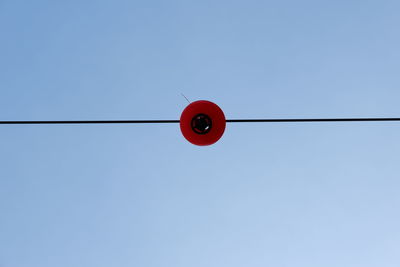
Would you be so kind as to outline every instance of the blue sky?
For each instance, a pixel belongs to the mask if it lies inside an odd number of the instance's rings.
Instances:
[[[221,140],[213,146],[197,147],[190,144],[181,136],[178,125],[0,126],[0,267],[139,266],[209,267],[276,266],[318,267],[323,266],[396,266],[400,265],[399,163],[399,123],[279,124],[230,124]],[[205,99],[217,102],[229,118],[285,118],[399,116],[400,78],[400,22],[398,1],[140,1],[38,1],[0,0],[0,120],[107,119],[178,119],[187,102],[179,93],[184,93],[190,100]]]

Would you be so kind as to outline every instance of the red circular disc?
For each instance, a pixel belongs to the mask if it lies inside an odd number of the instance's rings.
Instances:
[[[212,102],[203,100],[201,100],[190,103],[184,110],[181,115],[180,120],[180,125],[181,131],[183,135],[190,143],[201,146],[211,145],[218,141],[222,136],[225,130],[226,125],[226,121],[225,116],[223,112],[219,106]]]

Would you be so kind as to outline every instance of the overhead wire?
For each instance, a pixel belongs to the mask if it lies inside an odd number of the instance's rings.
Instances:
[[[154,124],[175,123],[179,123],[181,120],[47,120],[49,121],[43,120],[12,120],[8,121],[0,121],[0,125],[7,125],[48,124]],[[226,122],[229,123],[291,123],[314,122],[371,122],[394,121],[400,121],[400,118],[392,117],[384,117],[379,118],[375,117],[376,118],[298,118],[264,119],[227,119]]]

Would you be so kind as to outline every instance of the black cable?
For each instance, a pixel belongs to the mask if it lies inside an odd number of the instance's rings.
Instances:
[[[150,124],[173,123],[179,123],[179,120],[68,120],[64,121],[0,121],[0,125],[9,124],[19,125],[24,124]],[[294,119],[229,119],[225,121],[228,123],[235,123],[240,122],[244,123],[263,122],[279,122],[283,123],[292,122],[354,122],[393,121],[400,121],[400,118],[318,118],[304,119],[296,118]]]
[[[0,124],[144,124],[165,123],[179,123],[179,120],[69,120],[67,121],[0,121]]]
[[[352,122],[383,121],[400,121],[400,118],[313,118],[309,119],[236,119],[226,120],[226,122]]]

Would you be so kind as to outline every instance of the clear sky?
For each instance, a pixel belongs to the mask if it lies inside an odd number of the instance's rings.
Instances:
[[[230,124],[221,140],[211,147],[195,147],[182,138],[178,125],[0,126],[0,267],[107,267],[111,266],[170,267],[322,267],[392,267],[400,265],[400,142],[400,123],[277,124]],[[0,120],[178,119],[187,102],[179,93],[183,93],[191,100],[205,99],[217,102],[229,118],[284,118],[400,116],[400,1],[394,0],[214,1],[151,1],[106,0],[88,1],[0,0]]]

